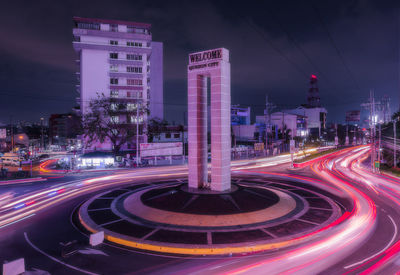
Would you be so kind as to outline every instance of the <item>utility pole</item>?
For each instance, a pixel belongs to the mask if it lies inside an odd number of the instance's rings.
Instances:
[[[43,126],[44,118],[42,118],[44,117],[40,118],[41,124],[41,150],[43,153],[44,149],[44,131]]]
[[[264,112],[266,128],[265,133],[265,147],[268,151],[268,136],[271,129],[271,114],[272,110],[277,106],[269,101],[269,97],[270,96],[266,95],[266,108]]]
[[[14,137],[13,126],[12,115],[10,118],[10,122],[11,130],[10,128],[11,132],[11,150],[12,148],[11,152],[14,152]]]
[[[393,158],[393,166],[396,167],[397,167],[396,145],[396,118],[393,121],[393,127],[394,137],[393,141],[394,139]]]
[[[136,114],[137,112],[136,121],[136,165],[137,167],[140,163],[141,162],[139,156],[139,106],[142,106],[138,103],[137,102]]]
[[[335,125],[335,133],[336,131],[335,140],[335,146],[337,149],[338,145],[338,126],[336,122]]]
[[[372,171],[375,172],[375,158],[376,154],[375,141],[375,104],[373,90],[371,90],[370,93],[370,107],[371,111],[370,112],[371,116],[371,120],[372,124],[370,128],[371,132],[372,148],[371,157]]]
[[[378,160],[380,164],[381,161],[381,125],[379,122],[379,136],[378,151]]]
[[[369,123],[370,127],[370,137],[372,145],[371,160],[371,168],[374,173],[375,171],[375,165],[376,153],[375,134],[375,125],[376,121],[375,112],[375,106],[374,91],[370,89],[370,95],[369,102],[360,105],[362,106],[369,109],[370,115]]]

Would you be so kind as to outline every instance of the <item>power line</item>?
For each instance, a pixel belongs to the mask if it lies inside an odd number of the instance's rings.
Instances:
[[[264,31],[259,28],[249,17],[245,18],[245,22],[254,30],[259,34],[260,34],[261,38],[265,40],[270,47],[272,48],[280,55],[299,72],[302,76],[306,77],[309,75],[304,71],[294,62],[281,50],[272,43],[271,39],[270,39],[266,36]]]
[[[310,1],[312,7],[317,15],[317,17],[322,27],[326,33],[329,39],[331,44],[335,50],[341,61],[341,62],[347,71],[349,76],[354,83],[355,87],[361,92],[361,90],[356,80],[355,79],[354,75],[347,64],[342,54],[334,40],[330,32],[321,15],[317,7],[314,3],[313,1]]]

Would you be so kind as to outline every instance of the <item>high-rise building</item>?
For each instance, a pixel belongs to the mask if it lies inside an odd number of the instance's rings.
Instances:
[[[151,24],[123,21],[74,17],[73,40],[73,47],[79,56],[77,62],[79,69],[77,73],[79,81],[76,89],[80,94],[79,101],[81,114],[88,112],[89,102],[100,94],[118,99],[126,103],[132,108],[137,108],[138,104],[142,106],[147,106],[149,110],[149,116],[146,111],[142,113],[137,122],[136,118],[131,121],[127,118],[122,116],[118,118],[121,123],[139,123],[141,131],[139,142],[146,142],[147,138],[144,134],[147,127],[148,118],[157,117],[163,120],[163,43],[152,41]],[[111,145],[106,142],[101,144],[96,144],[96,149],[109,150]],[[136,138],[126,144],[126,148],[135,148]]]

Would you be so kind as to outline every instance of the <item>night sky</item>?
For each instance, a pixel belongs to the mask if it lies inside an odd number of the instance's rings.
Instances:
[[[187,97],[186,76],[187,56],[190,52],[221,47],[229,48],[232,70],[232,104],[251,105],[253,114],[262,114],[267,93],[275,104],[283,108],[290,108],[306,102],[310,74],[317,74],[322,105],[328,109],[328,121],[344,121],[345,110],[360,109],[360,103],[367,101],[369,89],[374,89],[377,98],[386,94],[391,97],[392,109],[398,109],[399,95],[399,1],[213,1],[54,1],[5,1],[0,7],[0,79],[2,84],[0,90],[0,122],[8,123],[10,118],[34,122],[53,113],[70,112],[79,94],[75,90],[75,56],[72,46],[72,16],[115,19],[152,23],[153,40],[164,42],[164,100],[167,120],[179,123],[183,120]]]

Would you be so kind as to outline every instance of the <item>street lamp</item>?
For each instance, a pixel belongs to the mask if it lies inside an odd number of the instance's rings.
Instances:
[[[44,118],[42,117],[40,118],[41,124],[41,148],[42,150],[41,151],[45,150],[44,149],[44,133],[43,124]]]

